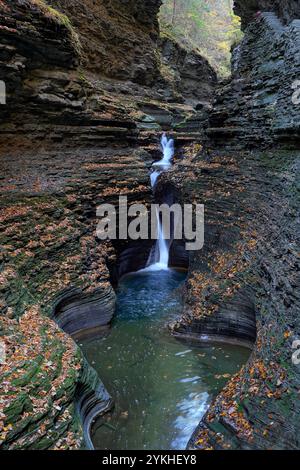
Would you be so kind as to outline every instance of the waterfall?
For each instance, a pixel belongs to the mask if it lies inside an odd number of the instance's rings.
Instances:
[[[157,212],[157,242],[155,247],[154,256],[151,251],[148,263],[150,265],[145,269],[150,270],[168,270],[169,254],[169,247],[167,242],[164,236],[163,230],[163,226],[161,222],[158,209]],[[171,167],[171,161],[174,155],[174,143],[173,139],[168,139],[168,138],[165,132],[161,139],[161,145],[163,153],[163,157],[160,161],[153,163],[153,170],[150,176],[151,184],[152,188],[154,188],[156,184],[158,178],[161,173],[165,171]]]
[[[171,161],[174,155],[174,143],[173,139],[168,139],[166,135],[166,133],[164,133],[161,140],[161,144],[163,153],[163,158],[159,161],[154,163],[153,166],[157,167],[158,166],[162,166],[166,168],[163,169],[167,169],[166,167],[170,167],[171,165]]]
[[[156,267],[160,269],[168,269],[169,255],[169,247],[167,242],[164,237],[163,228],[160,219],[158,211],[157,212],[156,216],[157,214],[158,234],[158,239],[156,247],[156,252],[158,252],[158,262],[153,264],[153,267]]]
[[[154,188],[155,185],[158,177],[160,174],[160,172],[158,171],[153,171],[150,176],[151,183],[151,187]]]

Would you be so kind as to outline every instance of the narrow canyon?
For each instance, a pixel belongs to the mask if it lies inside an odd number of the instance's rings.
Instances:
[[[58,450],[92,448],[148,448],[207,450],[300,449],[300,366],[292,360],[295,342],[300,339],[299,213],[300,115],[300,3],[295,0],[234,0],[234,12],[241,20],[243,38],[231,51],[231,75],[222,79],[199,50],[186,47],[170,36],[161,33],[158,18],[162,0],[0,0],[0,82],[5,84],[6,103],[0,104],[0,345],[6,356],[0,363],[0,449]],[[100,240],[96,237],[97,207],[105,203],[118,207],[119,196],[126,196],[129,204],[205,204],[204,247],[197,251],[186,251],[184,243],[172,237],[166,242],[160,227],[157,244],[152,240]],[[176,400],[185,419],[177,421]],[[188,368],[192,380],[184,378]]]

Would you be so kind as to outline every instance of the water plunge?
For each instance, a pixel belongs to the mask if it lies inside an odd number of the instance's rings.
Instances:
[[[166,325],[178,316],[182,307],[180,294],[178,289],[185,279],[185,274],[170,270],[139,272],[123,277],[117,290],[117,307],[115,317],[110,334],[104,338],[86,342],[83,346],[85,356],[97,371],[107,389],[116,402],[112,412],[98,418],[92,427],[91,438],[96,449],[125,450],[152,450],[185,449],[189,439],[208,407],[212,399],[221,389],[228,379],[223,375],[235,373],[248,355],[248,351],[230,346],[216,346],[182,343],[170,335]]]
[[[163,154],[163,158],[159,161],[154,163],[153,166],[155,167],[159,166],[163,167],[167,167],[171,166],[171,161],[174,155],[174,140],[172,139],[168,139],[167,135],[164,133],[161,139],[161,143]]]
[[[211,400],[223,387],[228,378],[227,374],[235,373],[250,355],[247,349],[229,346],[216,346],[206,345],[200,349],[198,344],[182,343],[170,335],[166,325],[177,318],[182,308],[179,286],[184,282],[185,275],[168,268],[169,260],[169,244],[165,237],[158,212],[158,237],[154,253],[147,268],[123,277],[119,283],[117,294],[117,309],[110,334],[103,338],[86,341],[81,345],[87,358],[99,374],[109,392],[115,400],[115,408],[104,416],[97,418],[92,428],[91,436],[95,449],[126,450],[144,449],[151,450],[185,449],[191,435],[207,409]],[[163,158],[152,165],[151,182],[153,189],[160,174],[170,168],[174,152],[174,142],[164,134],[161,140]]]
[[[164,235],[163,225],[160,219],[159,211],[157,210],[156,214],[158,231],[157,236],[157,242],[154,251],[154,257],[152,252],[150,255],[147,268],[148,271],[167,270],[169,265],[169,244]],[[160,161],[153,163],[153,171],[151,172],[150,179],[152,188],[154,189],[158,178],[163,171],[167,171],[172,165],[171,161],[174,155],[174,143],[173,139],[168,139],[167,135],[164,133],[161,139],[161,145],[163,153],[163,157]]]

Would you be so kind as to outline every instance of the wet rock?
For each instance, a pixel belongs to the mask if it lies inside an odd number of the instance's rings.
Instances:
[[[276,13],[278,17],[282,19],[286,23],[290,23],[294,19],[300,18],[300,8],[298,0],[289,0],[283,3],[282,1],[278,0],[234,0],[234,8],[237,15],[241,17],[242,21],[242,26],[245,28],[248,24],[252,22],[254,18],[262,12],[268,12],[272,11]]]
[[[298,392],[300,380],[299,369],[292,361],[292,344],[299,332],[299,299],[293,286],[298,286],[300,281],[297,248],[299,241],[299,221],[294,212],[300,201],[294,190],[300,167],[298,152],[275,150],[267,152],[245,152],[227,149],[227,153],[220,151],[202,152],[190,162],[190,157],[177,163],[177,170],[168,176],[181,192],[184,203],[192,200],[205,204],[205,244],[202,250],[191,254],[183,316],[171,327],[174,334],[180,337],[203,341],[244,344],[253,349],[248,363],[230,381],[213,403],[189,442],[189,449],[297,449],[299,445],[299,411],[293,398]]]
[[[292,102],[292,83],[299,74],[299,36],[297,4],[291,1],[280,17],[274,13],[279,11],[279,3],[261,2],[250,2],[262,8],[272,8],[272,12],[259,13],[250,24],[249,2],[235,2],[244,7],[245,38],[233,55],[233,79],[221,85],[215,105],[210,114],[210,124],[207,129],[213,151],[202,151],[191,161],[178,162],[178,171],[170,177],[181,187],[184,202],[194,198],[205,205],[205,245],[202,251],[191,256],[185,310],[181,319],[172,326],[174,334],[204,341],[242,341],[254,346],[249,361],[217,397],[189,442],[189,449],[299,449],[299,413],[294,400],[299,388],[299,370],[292,360],[292,344],[299,332],[299,298],[292,287],[299,284],[299,261],[297,255],[299,220],[296,214],[299,201],[296,189],[296,181],[299,176],[299,107]],[[219,143],[223,150],[215,150]],[[256,149],[245,153],[245,148]]]
[[[171,81],[175,90],[183,96],[185,102],[195,105],[200,99],[208,103],[211,101],[217,81],[217,77],[216,73],[205,58],[201,54],[196,51],[186,49],[171,38],[163,35],[160,39],[160,48],[162,56],[163,64],[168,68]]]
[[[214,108],[210,116],[210,125],[207,132],[209,137],[221,145],[226,145],[227,141],[235,140],[237,145],[250,147],[269,146],[275,143],[287,148],[298,148],[300,117],[299,106],[292,101],[294,91],[293,84],[298,78],[300,73],[300,20],[294,20],[285,25],[281,21],[273,11],[260,14],[246,29],[244,39],[234,52],[233,59],[233,79],[218,91]]]

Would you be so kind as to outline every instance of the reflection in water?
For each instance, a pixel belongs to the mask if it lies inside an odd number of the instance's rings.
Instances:
[[[98,372],[106,387],[115,400],[115,409],[105,416],[97,419],[92,431],[92,439],[96,449],[127,450],[145,449],[153,450],[184,449],[192,433],[205,412],[211,399],[224,386],[226,379],[221,375],[234,373],[247,358],[248,352],[241,348],[205,346],[201,348],[181,343],[170,335],[165,324],[177,316],[181,306],[177,289],[184,280],[184,274],[170,270],[166,271],[141,272],[126,276],[120,284],[118,291],[118,301],[116,317],[110,334],[104,338],[85,343],[83,348],[88,359]]]

